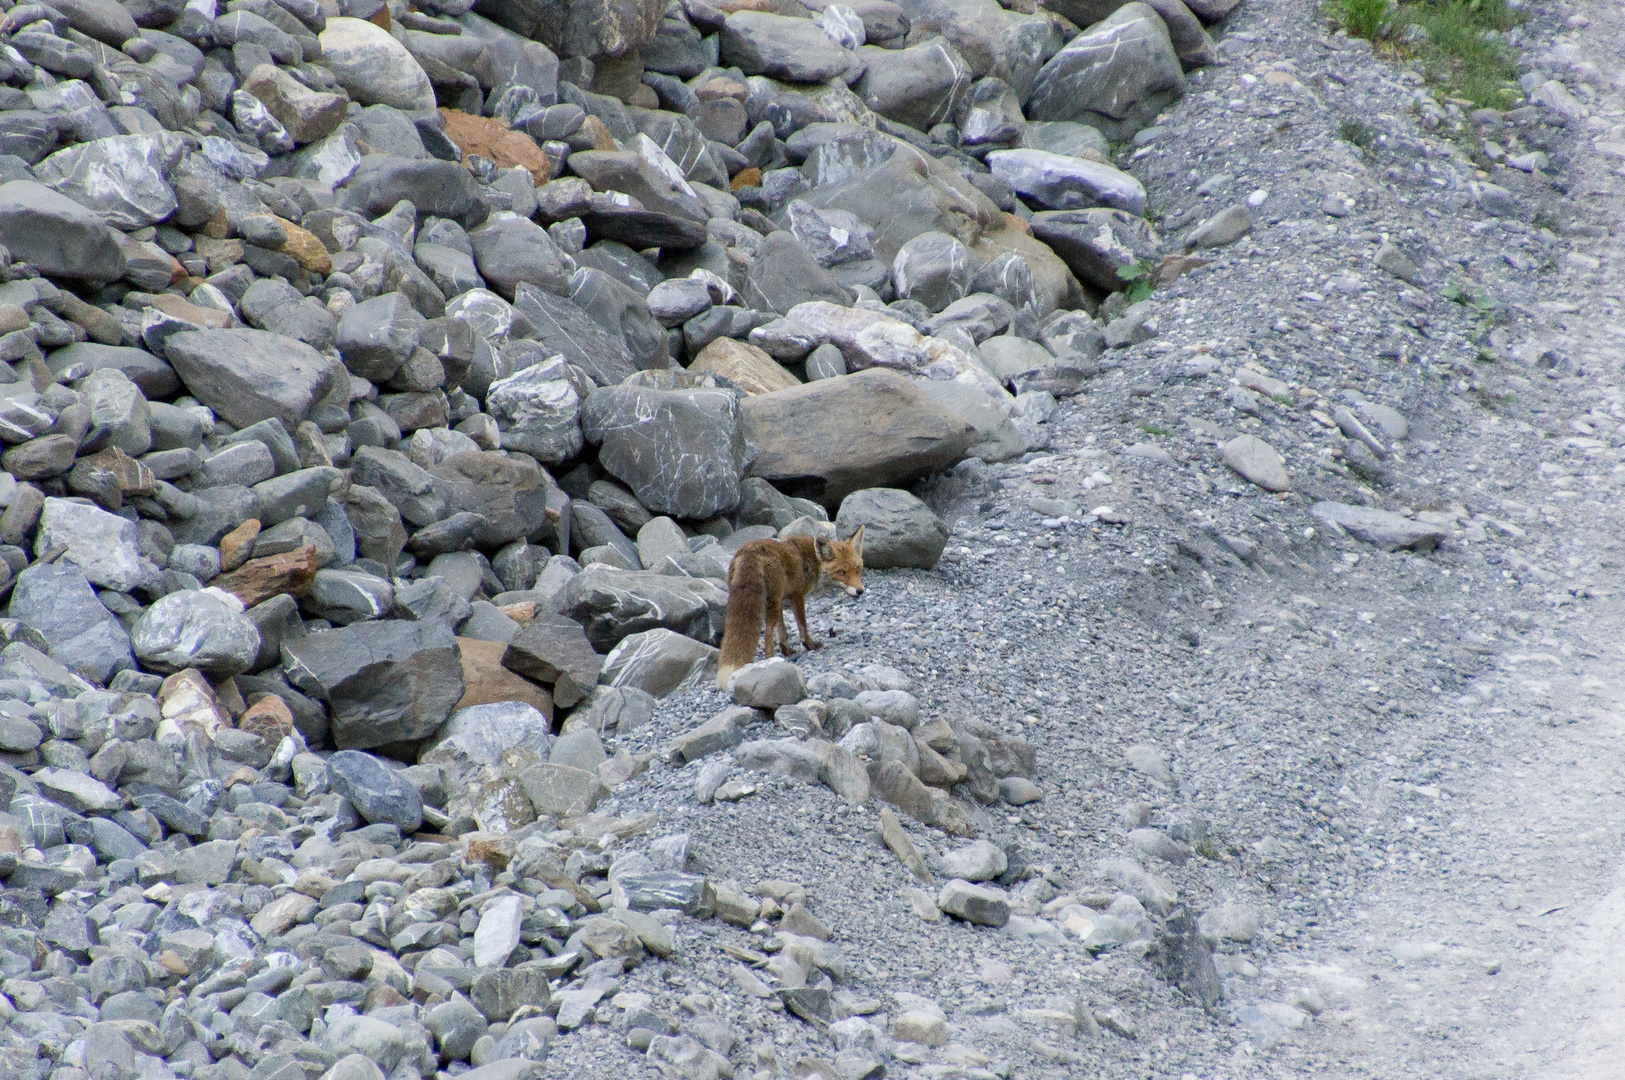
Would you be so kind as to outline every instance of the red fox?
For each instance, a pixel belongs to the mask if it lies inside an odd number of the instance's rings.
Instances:
[[[862,550],[864,530],[862,526],[846,541],[796,536],[786,540],[764,539],[744,543],[732,558],[728,573],[729,597],[717,679],[718,688],[727,689],[728,681],[738,669],[754,660],[756,630],[761,626],[765,656],[774,656],[775,627],[783,656],[792,655],[783,615],[783,603],[787,598],[792,602],[804,648],[811,650],[822,647],[810,636],[805,610],[805,598],[825,577],[834,580],[854,597],[862,594]]]

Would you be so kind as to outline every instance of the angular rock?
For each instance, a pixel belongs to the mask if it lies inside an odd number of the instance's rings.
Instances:
[[[140,552],[135,523],[94,506],[67,499],[46,498],[41,512],[34,550],[40,557],[61,548],[60,561],[79,567],[91,583],[118,591],[128,591],[155,583],[160,573],[156,565]]]
[[[1076,210],[1047,211],[1034,214],[1030,222],[1034,236],[1048,244],[1080,280],[1101,289],[1116,291],[1123,289],[1126,283],[1117,272],[1139,262],[1154,259],[1160,249],[1156,235],[1150,224],[1136,214],[1124,210],[1103,208]]]
[[[1003,927],[1009,922],[1010,910],[1008,900],[1000,890],[960,880],[952,880],[944,885],[937,898],[937,904],[940,910],[954,917],[974,924],[995,927]]]
[[[1243,434],[1222,445],[1222,461],[1245,479],[1268,491],[1281,492],[1290,490],[1291,484],[1280,455],[1267,443],[1253,435]]]
[[[239,429],[274,416],[290,431],[306,418],[314,407],[336,391],[347,392],[347,380],[338,361],[321,354],[304,343],[259,330],[235,329],[184,332],[166,340],[166,353],[189,392]]]
[[[50,155],[35,167],[35,174],[45,183],[82,206],[101,215],[108,224],[127,230],[139,229],[162,221],[177,209],[177,198],[165,178],[165,171],[175,165],[184,149],[184,143],[167,131],[154,135],[120,135],[91,140]]]
[[[748,394],[768,393],[800,385],[799,381],[763,350],[751,344],[724,337],[715,340],[705,347],[690,365],[689,370],[714,372],[727,378],[739,386]]]
[[[362,819],[370,823],[386,822],[398,826],[403,834],[415,833],[421,826],[423,818],[421,798],[417,790],[394,770],[372,755],[353,750],[342,750],[326,759],[328,782],[332,790],[350,802]]]
[[[852,493],[842,500],[836,520],[838,534],[849,538],[862,529],[861,553],[864,566],[878,569],[907,567],[933,569],[949,537],[949,527],[930,507],[906,491],[892,488],[871,488]]]
[[[606,656],[600,680],[606,686],[638,689],[656,697],[663,697],[686,685],[695,685],[714,676],[718,650],[664,627],[625,636]]]
[[[352,99],[363,104],[385,104],[408,111],[434,110],[436,99],[428,76],[409,51],[386,31],[368,21],[356,18],[329,18],[319,37],[323,64],[331,70]]]
[[[855,490],[910,481],[943,470],[960,460],[975,438],[975,429],[939,405],[906,378],[892,371],[874,369],[745,399],[740,406],[741,426],[745,439],[760,450],[749,474],[768,481],[781,491],[832,506]]]
[[[1147,3],[1129,3],[1087,28],[1043,66],[1026,103],[1028,119],[1040,121],[1081,121],[1096,127],[1111,140],[1125,140],[1147,125],[1183,92],[1183,71],[1165,23]]]
[[[1016,192],[1050,210],[1072,210],[1101,206],[1140,215],[1146,207],[1146,192],[1137,179],[1107,164],[1030,149],[997,150],[986,156],[992,175],[1010,185]]]
[[[97,598],[81,568],[61,562],[54,563],[37,562],[19,573],[13,586],[7,614],[42,634],[55,660],[103,684],[118,670],[132,664],[130,640],[122,624]]]
[[[465,691],[462,670],[452,629],[442,624],[394,621],[359,623],[283,644],[284,669],[295,686],[328,702],[333,712],[333,741],[341,748],[366,748],[428,737],[443,724]]]
[[[1330,528],[1342,530],[1360,540],[1391,550],[1402,548],[1429,550],[1451,534],[1447,527],[1405,517],[1394,512],[1327,501],[1314,503],[1310,510],[1311,517]]]
[[[738,67],[746,76],[761,75],[794,83],[823,83],[845,76],[858,65],[857,56],[832,39],[816,22],[761,11],[743,10],[728,15],[720,37],[721,61],[724,65]]]
[[[101,215],[33,180],[16,180],[0,185],[0,232],[13,259],[33,264],[43,275],[95,282],[109,282],[124,276],[127,259]]]
[[[706,643],[719,640],[726,606],[726,590],[710,579],[673,576],[647,571],[627,571],[605,566],[590,567],[570,580],[559,600],[560,613],[581,624],[594,648],[608,649],[627,636],[658,628],[669,629]]]
[[[582,427],[587,440],[600,447],[600,462],[613,475],[629,485],[646,508],[678,518],[703,519],[731,509],[739,502],[739,483],[745,460],[745,442],[741,435],[740,400],[736,393],[719,389],[668,390],[630,384],[599,389],[590,394],[582,411]],[[681,469],[670,468],[675,461],[684,462]]]
[[[529,679],[553,685],[555,703],[564,707],[574,705],[597,684],[603,661],[587,638],[580,623],[563,615],[534,619],[509,642],[502,660],[504,666]]]

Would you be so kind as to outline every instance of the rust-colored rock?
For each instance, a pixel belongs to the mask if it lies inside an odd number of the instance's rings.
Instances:
[[[455,706],[456,710],[495,702],[518,701],[531,705],[551,720],[553,716],[553,700],[547,689],[503,667],[501,661],[507,649],[506,643],[484,641],[458,637],[457,641],[465,685],[465,693]]]
[[[159,294],[151,297],[148,302],[154,307],[173,318],[181,320],[203,329],[227,329],[232,323],[231,315],[227,312],[195,304],[175,294]]]
[[[227,572],[235,570],[242,566],[249,558],[262,525],[258,519],[248,519],[223,537],[220,544],[222,570]]]
[[[730,183],[731,190],[738,191],[745,188],[760,186],[762,179],[762,171],[755,167],[748,167],[735,174]]]
[[[248,608],[282,593],[301,596],[310,589],[319,566],[316,547],[307,545],[292,551],[250,560],[234,570],[214,579],[210,584],[231,593],[241,599]]]
[[[288,238],[280,251],[293,258],[309,272],[325,275],[332,271],[332,262],[326,247],[315,234],[281,217],[276,217],[277,222],[282,226]]]
[[[293,731],[294,722],[291,710],[281,698],[271,694],[267,694],[248,708],[237,723],[239,729],[257,736],[271,744],[276,744]]]
[[[533,600],[519,603],[506,605],[497,608],[501,613],[523,626],[527,625],[533,621],[536,615],[536,604]]]
[[[525,133],[513,130],[502,120],[477,116],[456,109],[440,108],[440,113],[445,123],[446,136],[462,151],[465,162],[470,154],[485,157],[503,168],[522,166],[530,172],[537,186],[545,182],[552,176],[547,154]]]
[[[689,367],[691,371],[707,371],[722,375],[736,383],[749,395],[765,394],[800,386],[799,380],[759,347],[722,336],[704,347]]]

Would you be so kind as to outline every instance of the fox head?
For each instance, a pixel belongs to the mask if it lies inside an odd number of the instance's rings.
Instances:
[[[862,580],[864,526],[860,527],[847,541],[833,540],[820,537],[815,540],[816,554],[819,560],[822,575],[843,587],[849,596],[856,597],[865,592]]]

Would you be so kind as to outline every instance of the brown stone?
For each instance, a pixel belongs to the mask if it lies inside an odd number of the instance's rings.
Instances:
[[[515,851],[516,844],[509,836],[499,833],[476,832],[467,834],[462,838],[465,844],[465,857],[468,862],[483,862],[499,873],[505,870]]]
[[[892,810],[883,807],[880,811],[881,832],[883,840],[909,871],[922,881],[929,883],[934,879],[919,850],[903,828],[900,821]]]
[[[539,185],[551,177],[551,167],[546,153],[525,133],[512,130],[504,121],[478,116],[454,109],[441,108],[439,112],[444,120],[446,136],[462,151],[465,162],[470,155],[477,155],[495,162],[500,168],[523,167],[530,172],[535,183]]]
[[[210,274],[217,273],[241,261],[245,253],[245,243],[239,239],[216,239],[209,235],[194,238],[195,253],[205,260]]]
[[[149,302],[151,306],[174,318],[184,321],[201,329],[221,329],[228,328],[232,321],[231,315],[227,312],[194,304],[179,296],[167,293],[153,296]]]
[[[221,562],[223,571],[233,571],[242,566],[250,556],[261,527],[261,522],[256,519],[248,519],[223,537],[220,542]]]
[[[765,394],[800,386],[799,381],[764,351],[755,345],[725,337],[721,337],[708,344],[689,366],[691,371],[708,371],[724,376],[737,384],[749,395]]]
[[[316,547],[307,545],[296,550],[249,560],[236,569],[213,580],[210,584],[236,595],[249,608],[282,593],[300,597],[310,589],[320,565]]]
[[[255,66],[244,82],[243,89],[260,100],[271,114],[281,123],[296,142],[303,144],[314,142],[329,136],[344,119],[347,99],[344,95],[315,91],[305,86],[273,64],[268,63]]]
[[[523,626],[527,625],[535,619],[537,605],[533,600],[519,603],[504,605],[498,608],[501,613]]]
[[[315,234],[285,219],[277,217],[277,221],[289,237],[280,250],[294,259],[309,272],[325,275],[332,271],[332,262],[326,247]]]
[[[603,121],[595,116],[588,114],[580,130],[588,134],[593,140],[592,150],[615,151],[622,149],[620,145]]]
[[[267,694],[248,708],[237,723],[239,729],[257,736],[271,744],[276,744],[292,732],[294,724],[292,712],[281,698],[272,694]]]
[[[63,317],[84,329],[91,340],[101,344],[119,345],[123,343],[122,322],[115,316],[67,292],[59,292],[62,305],[61,313]]]
[[[759,187],[762,180],[762,171],[755,167],[749,167],[735,174],[730,183],[731,190],[736,191],[749,187]]]
[[[517,701],[532,705],[551,720],[553,716],[553,700],[547,689],[503,667],[501,661],[508,647],[506,643],[484,641],[459,637],[457,641],[465,684],[465,693],[454,709],[459,710],[476,705],[498,702]]]

